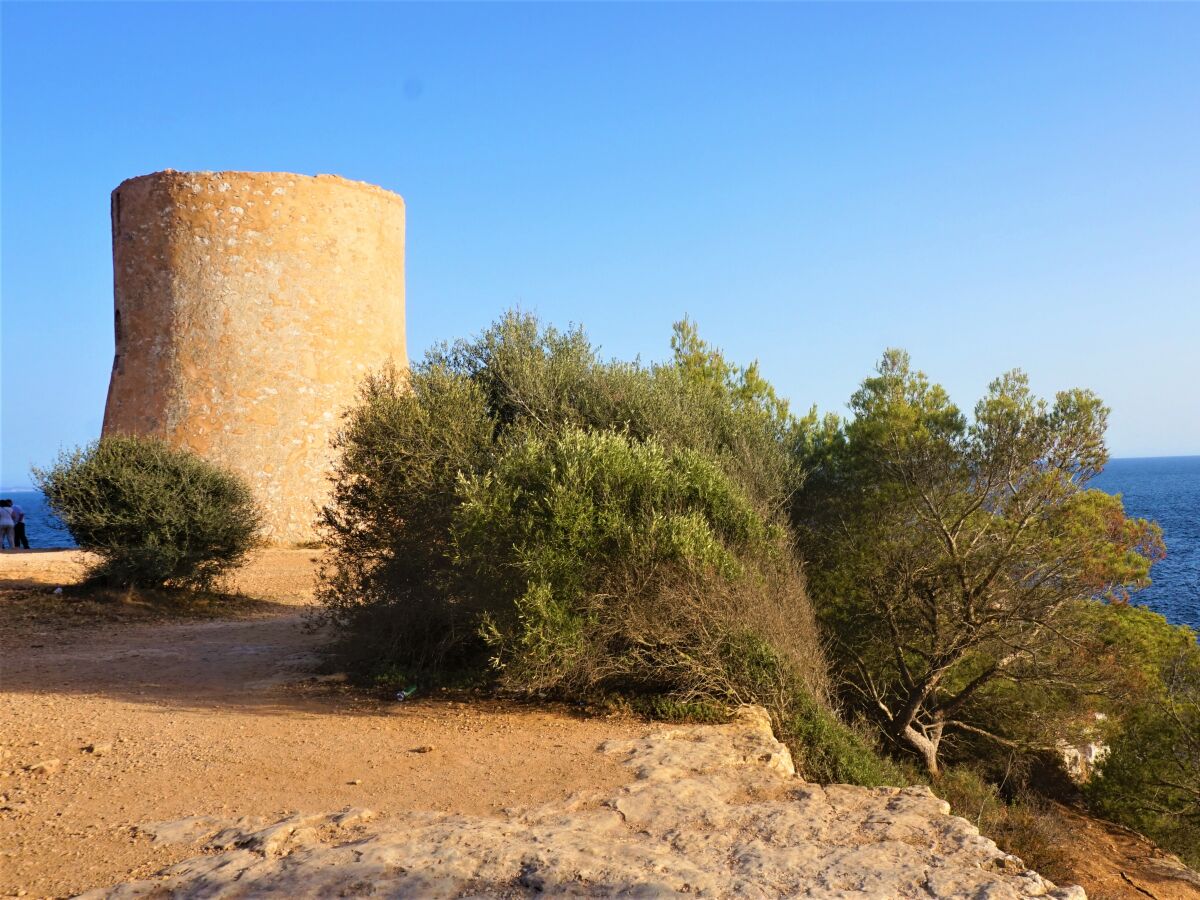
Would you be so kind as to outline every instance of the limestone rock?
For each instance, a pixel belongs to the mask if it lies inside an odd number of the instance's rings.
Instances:
[[[42,777],[49,777],[59,772],[62,766],[61,760],[56,758],[39,761],[27,767],[27,770],[32,774]]]
[[[368,813],[354,810],[323,816],[292,816],[265,827],[234,826],[212,852],[172,865],[154,878],[84,895],[91,897],[315,897],[368,894],[409,897],[642,896],[873,898],[880,900],[958,898],[1085,900],[1080,888],[1058,888],[1001,851],[963,819],[948,815],[948,806],[925,788],[869,788],[809,784],[796,777],[789,752],[773,737],[764,711],[746,708],[733,724],[658,730],[636,740],[607,742],[601,749],[630,767],[632,782],[603,796],[581,795],[537,808],[511,810],[496,818],[419,813],[364,828]]]
[[[138,825],[135,831],[149,838],[156,844],[184,844],[195,843],[209,837],[226,824],[222,820],[208,816],[195,816],[173,821]]]
[[[361,808],[351,808],[332,816],[331,821],[339,827],[350,827],[366,823],[374,819],[377,815],[372,810]]]

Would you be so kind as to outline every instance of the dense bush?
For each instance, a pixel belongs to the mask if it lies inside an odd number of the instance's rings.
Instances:
[[[331,611],[367,658],[390,658],[422,670],[474,664],[482,648],[478,623],[489,601],[463,579],[456,564],[451,521],[462,500],[458,478],[486,474],[514,447],[531,436],[554,437],[567,430],[620,433],[633,443],[655,441],[666,452],[689,450],[704,456],[729,478],[764,522],[773,518],[789,494],[790,453],[773,417],[743,385],[732,367],[724,366],[715,380],[699,376],[680,365],[649,367],[600,360],[582,332],[541,328],[531,316],[509,313],[477,339],[436,348],[406,373],[382,372],[367,380],[360,405],[350,412],[337,444],[341,451],[333,502],[323,514],[335,552],[325,575],[323,595]],[[719,359],[691,334],[687,347]]]
[[[361,668],[401,667],[411,673],[438,675],[477,668],[481,656],[478,599],[460,591],[453,564],[450,524],[458,502],[458,475],[485,470],[493,451],[494,429],[480,386],[438,362],[427,361],[406,374],[388,370],[366,380],[360,405],[351,411],[336,443],[341,452],[335,478],[333,502],[322,513],[332,552],[322,570],[320,596],[342,636],[340,652]]]
[[[570,426],[550,438],[529,433],[506,449],[490,471],[463,479],[453,531],[457,559],[471,594],[492,599],[482,627],[503,683],[526,690],[583,693],[609,688],[676,695],[681,700],[717,699],[748,702],[779,686],[756,682],[745,672],[748,642],[770,635],[774,664],[816,696],[824,696],[823,663],[801,581],[782,530],[767,523],[719,466],[692,450],[668,451],[655,441],[639,442],[617,432],[586,432]]]
[[[332,620],[341,626],[341,650],[366,667],[431,680],[486,678],[510,690],[567,697],[630,696],[641,709],[705,711],[746,700],[768,706],[813,778],[883,782],[885,768],[867,741],[845,727],[827,705],[823,656],[783,511],[798,481],[793,453],[794,421],[754,368],[733,367],[699,339],[689,322],[677,325],[672,363],[655,367],[600,360],[582,332],[542,329],[532,317],[511,313],[475,340],[438,347],[406,373],[383,372],[369,379],[340,436],[334,501],[323,513],[333,551],[320,590]]]
[[[51,469],[33,471],[53,513],[62,521],[78,545],[97,554],[100,560],[89,575],[112,586],[207,588],[223,573],[240,564],[255,541],[261,517],[248,486],[238,477],[186,451],[171,448],[154,439],[116,435],[61,455]]]
[[[1097,624],[1127,662],[1129,694],[1118,702],[1109,739],[1110,751],[1085,789],[1090,805],[1101,814],[1144,833],[1180,855],[1191,866],[1200,866],[1200,649],[1190,628],[1169,625],[1162,617],[1147,610],[1126,609]]]

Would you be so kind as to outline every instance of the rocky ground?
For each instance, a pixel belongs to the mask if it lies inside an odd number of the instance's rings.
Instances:
[[[787,749],[774,740],[765,710],[748,706],[733,724],[657,730],[639,738],[606,741],[598,750],[602,761],[619,761],[632,781],[613,790],[581,792],[566,800],[537,805],[520,804],[490,816],[416,814],[383,826],[370,825],[371,812],[355,808],[333,815],[292,816],[266,825],[196,818],[147,828],[161,840],[183,840],[204,851],[155,878],[95,892],[88,897],[252,897],[258,896],[319,897],[369,895],[433,898],[476,896],[643,896],[879,898],[1084,898],[1082,888],[1057,889],[999,850],[924,788],[872,790],[808,784],[796,778]]]
[[[258,555],[237,586],[259,601],[171,612],[135,603],[92,603],[49,592],[79,576],[79,553],[0,554],[0,895],[61,896],[98,888],[98,895],[253,896],[285,892],[292,895],[519,896],[533,893],[656,896],[679,892],[724,896],[1024,897],[1057,895],[926,792],[820,787],[793,778],[786,753],[753,712],[733,726],[671,728],[622,719],[581,719],[569,711],[429,698],[399,704],[355,691],[335,677],[315,676],[322,635],[305,624],[315,556],[311,551],[276,551]],[[1167,858],[1136,837],[1085,819],[1088,838],[1063,851],[1079,859],[1092,898],[1200,896]]]

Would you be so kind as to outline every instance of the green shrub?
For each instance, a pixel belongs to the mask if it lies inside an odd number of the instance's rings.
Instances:
[[[622,697],[629,706],[666,717],[719,720],[738,702],[762,703],[813,763],[798,762],[811,776],[882,783],[886,768],[867,741],[841,723],[827,705],[824,659],[784,513],[799,478],[791,450],[796,424],[754,366],[738,369],[701,341],[689,322],[677,325],[672,363],[657,366],[601,361],[581,330],[544,329],[531,317],[511,312],[476,339],[438,347],[405,373],[384,372],[370,378],[340,434],[334,501],[323,513],[333,551],[322,577],[321,598],[340,632],[340,653],[363,669],[437,682],[488,677],[511,691],[603,700]]]
[[[1200,649],[1190,629],[1163,624],[1155,630],[1160,638],[1171,636],[1175,639],[1153,642],[1159,665],[1137,702],[1130,703],[1111,739],[1110,752],[1084,790],[1091,807],[1103,815],[1146,834],[1194,866],[1200,866]]]
[[[492,600],[482,624],[502,684],[512,689],[581,695],[612,689],[669,694],[681,700],[769,701],[772,685],[749,665],[744,634],[769,647],[775,665],[809,694],[824,697],[823,662],[798,571],[792,563],[785,533],[765,522],[719,466],[691,450],[669,451],[654,441],[639,442],[616,432],[587,432],[568,427],[549,439],[530,433],[499,457],[490,471],[463,479],[452,534],[467,593]]]
[[[111,586],[208,588],[223,573],[240,564],[255,542],[261,516],[248,486],[239,477],[187,452],[148,438],[118,435],[63,454],[49,470],[34,469],[35,478],[53,511],[81,548],[94,552],[100,559],[89,576]]]
[[[801,694],[794,694],[777,728],[777,735],[795,754],[798,771],[808,780],[823,783],[846,783],[870,787],[889,786],[906,786],[917,781],[912,773],[879,751],[870,731],[849,726],[827,707],[813,702]]]
[[[332,553],[322,579],[321,596],[334,621],[341,626],[341,650],[368,666],[383,658],[415,671],[437,671],[486,664],[487,650],[479,636],[479,619],[492,601],[457,578],[449,523],[461,500],[456,478],[486,474],[512,444],[534,433],[550,438],[565,428],[626,434],[633,442],[657,441],[665,450],[692,450],[715,462],[765,519],[773,517],[791,491],[792,462],[778,409],[767,402],[768,393],[726,365],[718,382],[707,381],[678,364],[652,367],[600,361],[582,331],[542,328],[533,317],[511,312],[476,339],[437,347],[405,373],[383,372],[369,378],[336,443],[341,455],[334,478],[334,500],[323,513]],[[693,334],[680,348],[698,346]],[[801,618],[807,614],[807,601],[801,598]]]
[[[389,370],[369,378],[362,389],[362,402],[350,412],[335,444],[341,454],[335,474],[333,501],[322,513],[331,552],[322,570],[319,595],[341,635],[338,650],[352,664],[365,669],[398,666],[414,676],[445,675],[448,670],[477,666],[484,659],[475,598],[458,592],[453,566],[450,521],[458,502],[456,486],[459,473],[485,469],[493,445],[493,428],[480,386],[438,363],[427,363],[404,374]]]

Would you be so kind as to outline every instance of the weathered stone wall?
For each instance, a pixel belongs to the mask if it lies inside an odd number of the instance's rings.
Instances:
[[[239,471],[248,478],[266,508],[267,540],[278,545],[311,540],[317,507],[328,494],[332,435],[365,374],[390,360],[406,366],[404,287],[405,205],[400,197],[375,186],[324,175],[312,177],[281,173],[189,173],[169,170],[124,181],[112,194],[116,348],[103,432],[155,435]]]

